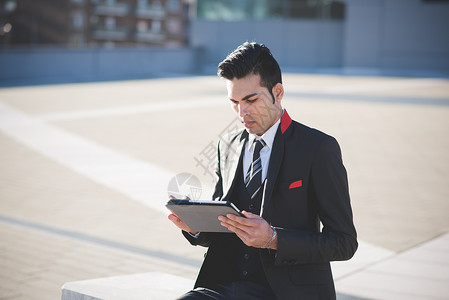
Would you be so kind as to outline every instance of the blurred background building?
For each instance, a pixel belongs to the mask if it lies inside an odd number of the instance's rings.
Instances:
[[[231,50],[229,45],[238,45],[241,41],[254,39],[266,43],[275,54],[282,66],[301,71],[332,71],[341,70],[348,72],[377,73],[412,72],[426,70],[448,73],[449,67],[449,35],[446,30],[449,26],[449,1],[445,0],[278,0],[271,1],[264,0],[197,0],[197,17],[191,21],[190,45],[205,48],[205,64],[214,65]]]
[[[315,72],[386,74],[433,74],[447,76],[449,72],[449,36],[446,31],[449,26],[449,0],[205,0],[0,0],[0,80],[17,80],[21,78],[54,77],[76,81],[146,77],[161,73],[214,73],[217,63],[238,45],[245,41],[255,41],[267,44],[278,59],[284,70]]]
[[[186,6],[184,1],[177,0],[58,0],[1,0],[1,24],[3,28],[1,43],[3,47],[24,46],[37,46],[58,45],[70,47],[156,46],[185,46],[187,39],[185,30],[187,21]]]

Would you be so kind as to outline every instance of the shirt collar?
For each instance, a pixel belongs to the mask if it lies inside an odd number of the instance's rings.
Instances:
[[[260,136],[253,134],[249,134],[249,144],[250,148],[253,147],[253,143],[255,139],[263,139],[266,144],[267,147],[268,145],[268,149],[271,149],[273,144],[277,129],[280,123],[281,118],[284,112],[284,110],[283,109],[281,116],[262,136]]]

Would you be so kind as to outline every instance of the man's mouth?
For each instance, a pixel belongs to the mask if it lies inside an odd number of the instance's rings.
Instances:
[[[255,122],[256,121],[244,120],[241,122],[245,125],[244,126],[248,128],[252,126]]]

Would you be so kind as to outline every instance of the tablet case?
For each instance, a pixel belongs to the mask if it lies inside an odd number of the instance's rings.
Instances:
[[[207,232],[223,232],[232,233],[227,228],[221,225],[218,216],[223,216],[227,214],[232,214],[242,216],[242,215],[238,209],[234,204],[228,201],[201,201],[178,199],[170,199],[165,206],[178,216],[192,231]]]

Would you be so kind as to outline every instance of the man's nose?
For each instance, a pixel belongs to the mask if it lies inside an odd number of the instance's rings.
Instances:
[[[239,115],[240,117],[244,117],[244,116],[248,115],[248,104],[244,102],[245,103],[239,103]]]

